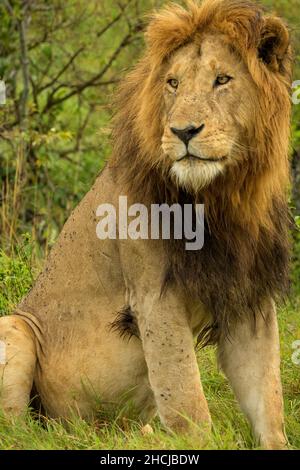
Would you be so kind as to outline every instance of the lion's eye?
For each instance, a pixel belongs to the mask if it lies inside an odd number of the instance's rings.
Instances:
[[[176,79],[170,79],[169,78],[168,83],[173,89],[177,89],[179,84],[178,80]]]
[[[228,83],[232,80],[232,77],[225,75],[221,75],[217,77],[214,85],[216,86],[220,86],[224,85]]]

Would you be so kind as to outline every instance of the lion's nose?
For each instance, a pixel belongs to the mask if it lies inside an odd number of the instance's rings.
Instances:
[[[191,125],[183,129],[180,129],[172,127],[170,128],[173,133],[182,141],[184,142],[186,146],[187,146],[190,140],[197,135],[202,131],[205,125],[203,123],[201,126],[197,128],[197,127]]]

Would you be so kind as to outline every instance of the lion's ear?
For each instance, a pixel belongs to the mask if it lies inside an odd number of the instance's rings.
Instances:
[[[258,51],[259,58],[273,71],[283,71],[285,59],[290,55],[290,37],[288,29],[280,19],[276,17],[266,17],[262,31]]]

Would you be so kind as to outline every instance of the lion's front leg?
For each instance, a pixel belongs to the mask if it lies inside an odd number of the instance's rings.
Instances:
[[[170,292],[162,299],[158,298],[151,302],[146,299],[145,305],[151,305],[143,315],[139,322],[139,327],[148,369],[150,384],[154,393],[159,415],[163,424],[168,428],[177,432],[194,432],[199,433],[199,427],[192,423],[200,425],[206,432],[210,427],[210,416],[206,400],[203,391],[195,353],[192,333],[189,326],[183,303],[178,299],[175,293]]]
[[[252,425],[253,431],[261,446],[266,449],[284,449],[288,445],[284,432],[283,403],[280,373],[280,351],[276,312],[273,302],[269,301],[262,315],[258,313],[255,333],[249,321],[238,325],[230,338],[223,338],[219,345],[219,361],[231,384],[242,409]]]

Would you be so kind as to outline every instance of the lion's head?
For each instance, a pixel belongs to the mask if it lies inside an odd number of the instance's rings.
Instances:
[[[267,297],[275,297],[285,292],[289,283],[289,252],[287,190],[289,183],[289,161],[288,157],[290,129],[292,55],[288,30],[283,21],[276,16],[268,15],[258,5],[247,0],[205,0],[201,3],[190,0],[185,8],[174,4],[153,14],[146,33],[147,49],[145,56],[121,84],[114,130],[114,154],[111,160],[112,167],[136,202],[204,202],[206,223],[205,243],[201,252],[186,252],[180,240],[168,240],[165,245],[167,254],[166,283],[175,282],[200,299],[213,314],[214,324],[219,332],[247,313],[254,317]]]
[[[163,117],[164,129],[162,139],[162,149],[171,168],[170,173],[178,185],[195,192],[210,184],[217,176],[226,171],[227,167],[241,164],[247,150],[251,148],[251,136],[253,136],[256,99],[256,89],[248,69],[239,56],[228,44],[224,35],[208,33],[195,38],[193,42],[180,48],[170,58],[164,68],[164,79],[165,83],[163,95],[164,103]]]
[[[146,31],[147,49],[146,54],[124,81],[120,88],[118,105],[120,110],[116,118],[114,131],[115,155],[113,161],[122,166],[125,180],[133,187],[149,185],[149,174],[155,170],[158,179],[162,174],[167,185],[173,184],[178,188],[183,188],[197,196],[200,192],[211,213],[217,205],[227,203],[227,210],[235,211],[243,220],[266,224],[274,196],[284,195],[289,181],[288,152],[290,121],[291,51],[289,33],[282,20],[274,16],[267,16],[259,5],[246,0],[206,0],[199,2],[187,1],[187,9],[174,4],[152,15],[150,23]]]

